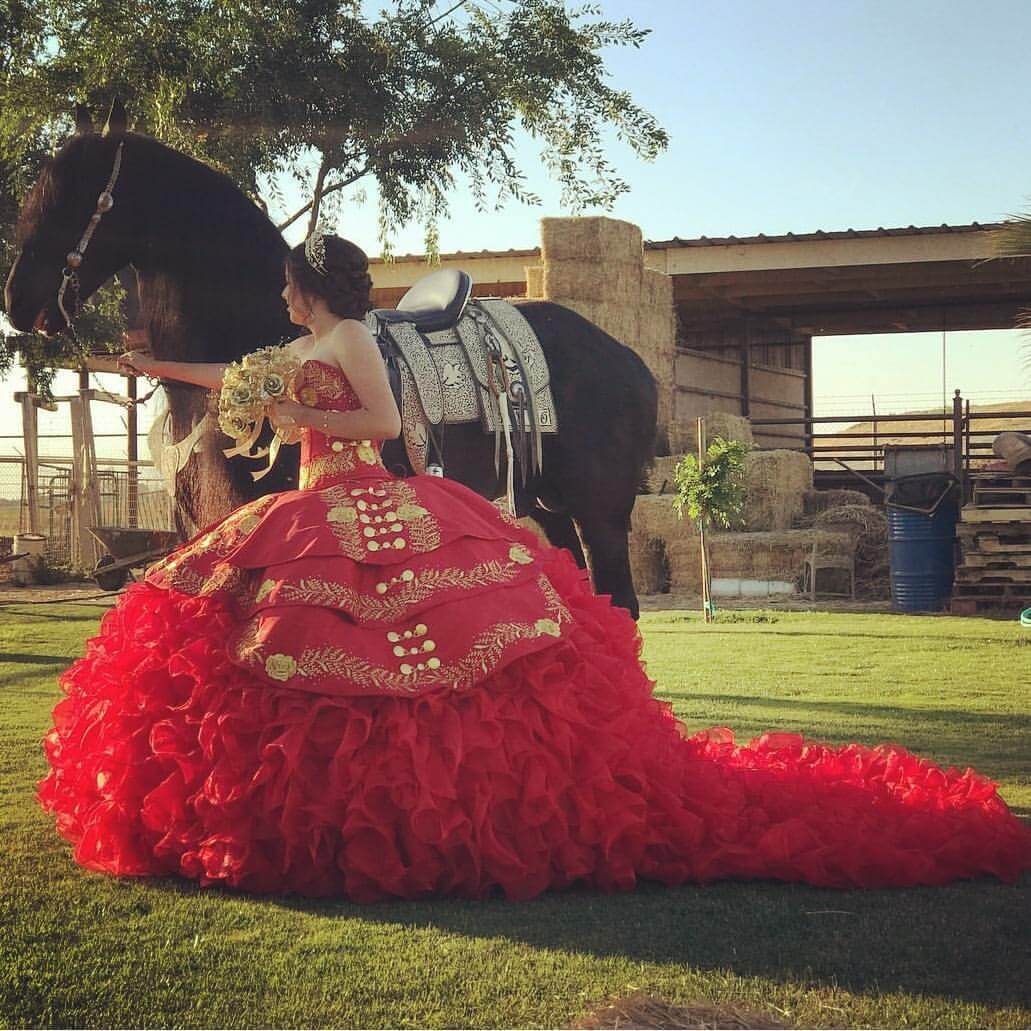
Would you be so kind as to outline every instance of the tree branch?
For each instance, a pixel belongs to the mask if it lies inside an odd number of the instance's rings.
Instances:
[[[322,190],[321,197],[340,189],[347,187],[370,172],[371,165],[366,165],[358,172],[349,178],[332,184]],[[301,208],[286,220],[276,226],[282,232],[309,211],[313,207],[314,200]]]
[[[329,171],[330,165],[328,156],[324,152],[318,171],[313,192],[313,199],[311,205],[311,215],[308,228],[307,236],[311,237],[316,230],[321,202],[324,195],[323,188],[326,176]]]

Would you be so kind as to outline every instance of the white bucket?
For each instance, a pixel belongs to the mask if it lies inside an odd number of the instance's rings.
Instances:
[[[12,564],[12,578],[15,583],[22,586],[30,585],[36,582],[36,571],[42,563],[45,551],[47,537],[39,534],[26,533],[15,535],[13,543],[13,554],[23,556],[14,560]]]

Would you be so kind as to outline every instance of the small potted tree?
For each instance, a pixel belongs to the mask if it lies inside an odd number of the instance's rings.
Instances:
[[[712,622],[711,576],[708,560],[705,532],[707,526],[716,525],[727,529],[738,519],[745,500],[744,459],[751,447],[747,443],[716,436],[706,447],[704,419],[698,418],[698,455],[686,454],[673,473],[677,490],[673,505],[679,517],[686,516],[697,522],[699,528],[703,614],[705,623]]]

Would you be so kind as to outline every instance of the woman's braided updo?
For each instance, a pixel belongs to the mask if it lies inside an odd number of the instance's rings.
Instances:
[[[370,297],[372,281],[368,271],[368,259],[363,250],[353,243],[335,235],[325,235],[325,275],[313,268],[306,259],[304,242],[298,244],[287,253],[286,265],[290,280],[305,296],[322,298],[332,313],[340,317],[361,320],[372,307]]]

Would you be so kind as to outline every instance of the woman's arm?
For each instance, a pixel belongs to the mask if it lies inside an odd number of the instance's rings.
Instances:
[[[223,363],[200,363],[167,361],[156,359],[147,351],[135,350],[124,353],[118,360],[118,364],[123,370],[157,378],[188,383],[210,389],[220,389],[227,365]]]

